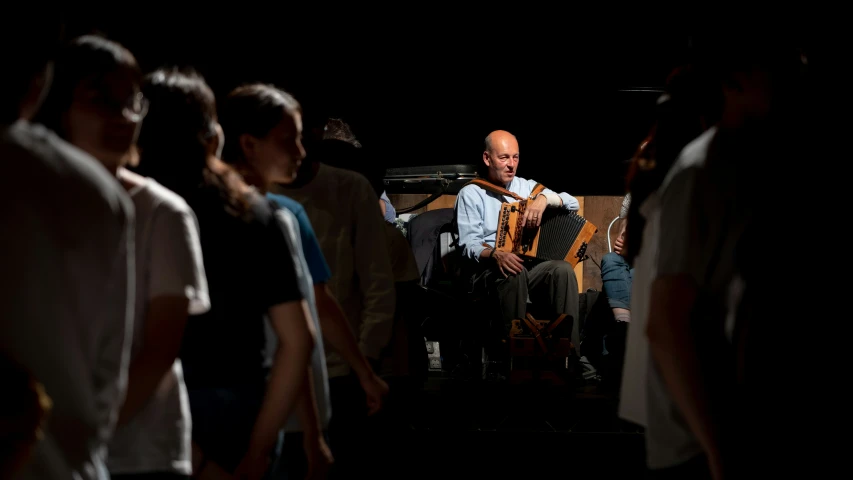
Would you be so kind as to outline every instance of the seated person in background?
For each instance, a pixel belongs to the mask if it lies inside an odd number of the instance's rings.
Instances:
[[[527,261],[512,253],[497,251],[494,247],[501,203],[517,201],[511,197],[488,191],[477,185],[467,185],[460,190],[455,204],[455,220],[458,230],[463,256],[470,260],[474,270],[470,278],[475,287],[479,285],[496,291],[506,331],[510,330],[512,320],[525,318],[528,298],[533,302],[547,303],[556,314],[566,314],[572,321],[572,342],[576,348],[580,345],[578,328],[579,300],[577,280],[572,266],[566,261]],[[483,160],[487,170],[487,181],[524,198],[529,197],[537,182],[516,176],[519,159],[519,146],[515,136],[505,131],[493,131],[485,140]],[[525,227],[534,228],[539,226],[542,214],[546,208],[562,208],[575,211],[579,209],[579,201],[566,193],[557,193],[546,189],[528,202],[524,220]]]
[[[624,197],[619,217],[620,232],[614,243],[613,251],[603,255],[601,262],[601,273],[604,292],[617,322],[630,322],[630,311],[631,289],[633,277],[633,269],[623,256],[624,240],[627,222],[626,221],[630,204],[630,193]]]
[[[386,222],[395,223],[397,215],[396,211],[386,193],[383,189],[380,198],[380,208],[384,218]]]

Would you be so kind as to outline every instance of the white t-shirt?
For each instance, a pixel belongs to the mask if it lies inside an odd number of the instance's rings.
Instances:
[[[53,407],[31,461],[18,478],[27,479],[108,479],[105,463],[106,449],[124,393],[132,330],[134,285],[134,208],[126,192],[99,162],[42,127],[21,121],[11,126],[0,126],[0,157],[5,173],[0,176],[0,224],[5,229],[0,239],[0,348],[30,370],[52,400]]]
[[[686,146],[660,186],[657,193],[648,199],[640,209],[647,220],[643,240],[643,247],[635,263],[634,284],[632,295],[632,320],[629,330],[624,373],[620,416],[646,426],[645,434],[648,466],[654,469],[672,467],[687,462],[703,451],[670,395],[651,355],[645,333],[647,322],[651,284],[658,276],[686,274],[692,277],[699,289],[704,303],[696,309],[705,317],[696,320],[716,319],[723,323],[731,284],[734,278],[733,257],[740,228],[747,213],[731,208],[727,185],[713,184],[713,191],[696,190],[703,177],[709,150],[718,130],[712,127]]]
[[[658,198],[657,193],[652,193],[638,209],[645,220],[642,236],[642,247],[633,261],[634,268],[631,297],[631,321],[628,326],[623,373],[621,381],[619,412],[620,417],[644,427],[647,427],[647,401],[646,390],[649,359],[649,345],[645,333],[649,308],[651,285],[656,275],[657,250],[655,247],[657,243],[659,224]]]
[[[655,368],[646,333],[652,284],[657,277],[662,244],[668,244],[672,250],[667,250],[664,254],[683,256],[674,250],[684,250],[686,242],[683,238],[666,239],[665,243],[661,237],[661,198],[665,193],[671,179],[687,168],[704,164],[708,147],[716,129],[712,128],[686,146],[682,153],[670,169],[658,190],[643,203],[640,210],[646,221],[644,229],[642,247],[635,260],[635,268],[632,289],[632,320],[629,326],[620,405],[620,416],[645,427],[647,465],[654,470],[682,464],[701,452],[701,447],[669,397],[667,390]],[[691,192],[687,190],[677,192],[689,198]],[[674,201],[671,191],[667,200]],[[681,199],[687,205],[690,198]]]
[[[189,300],[188,315],[198,315],[210,309],[210,303],[199,238],[198,225],[194,213],[182,198],[151,179],[123,171],[122,175],[134,177],[139,184],[129,192],[136,208],[136,263],[137,279],[134,334],[131,360],[135,357],[143,346],[145,322],[149,302],[160,296],[184,296]],[[122,474],[169,472],[187,475],[192,474],[191,453],[191,419],[189,402],[180,361],[176,359],[170,372],[165,376],[149,401],[129,422],[117,428],[109,447],[108,468],[111,473]]]

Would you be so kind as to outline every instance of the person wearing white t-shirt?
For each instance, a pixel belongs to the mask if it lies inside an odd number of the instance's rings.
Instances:
[[[647,428],[646,443],[647,464],[651,471],[661,476],[687,468],[708,469],[702,465],[702,457],[696,457],[695,445],[683,424],[677,421],[667,421],[649,411],[658,411],[650,402],[658,402],[660,384],[651,384],[652,360],[646,335],[652,284],[656,275],[660,224],[660,192],[668,175],[681,167],[673,166],[683,148],[717,120],[719,108],[718,87],[703,82],[696,69],[691,66],[684,66],[673,70],[667,81],[666,91],[658,101],[657,122],[650,135],[641,144],[632,161],[629,177],[631,201],[628,207],[623,253],[627,261],[634,269],[630,299],[631,320],[628,330],[620,394],[619,417]],[[669,448],[680,443],[681,447]]]
[[[50,81],[52,51],[58,46],[60,26],[52,22],[41,4],[22,4],[15,15],[4,15],[0,21],[0,43],[5,64],[14,65],[0,76],[0,159],[8,172],[0,177],[0,223],[8,229],[0,237],[0,349],[42,385],[52,405],[30,459],[22,464],[13,478],[103,480],[110,478],[105,465],[106,445],[112,433],[124,393],[133,321],[134,271],[134,207],[126,192],[93,157],[64,141],[44,127],[30,122]]]
[[[735,464],[743,454],[737,444],[744,427],[733,422],[735,381],[733,348],[724,328],[729,314],[730,287],[735,278],[743,233],[757,210],[757,185],[746,180],[757,163],[780,139],[776,130],[787,122],[774,123],[778,113],[786,113],[783,99],[792,92],[800,58],[793,48],[764,39],[744,39],[727,33],[717,54],[709,63],[718,76],[724,100],[719,122],[685,147],[658,189],[658,238],[655,245],[654,275],[650,290],[646,331],[651,361],[648,376],[648,425],[646,431],[649,466],[662,477],[670,478],[676,473],[682,478],[728,478],[745,472]]]
[[[125,170],[124,163],[135,158],[134,145],[138,126],[146,112],[145,100],[140,93],[141,72],[131,53],[116,43],[94,36],[77,38],[65,49],[56,69],[56,86],[46,100],[41,117],[71,142],[95,156],[129,193],[136,210],[136,287],[133,337],[126,398],[119,414],[118,425],[109,446],[107,466],[113,477],[141,474],[189,477],[192,473],[191,452],[191,421],[188,397],[178,354],[189,315],[204,313],[210,306],[195,215],[184,200],[155,181]],[[62,98],[73,98],[64,111]],[[112,111],[101,104],[117,106]],[[68,122],[55,122],[62,117]]]

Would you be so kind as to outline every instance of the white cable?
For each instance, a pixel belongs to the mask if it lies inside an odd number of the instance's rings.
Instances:
[[[608,247],[609,252],[610,252],[614,251],[612,249],[610,233],[612,227],[615,222],[621,218],[621,217],[618,216],[611,221],[607,231],[607,235]]]

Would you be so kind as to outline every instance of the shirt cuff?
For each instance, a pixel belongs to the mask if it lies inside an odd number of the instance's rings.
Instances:
[[[562,206],[563,202],[561,198],[558,194],[551,192],[544,192],[539,195],[545,196],[549,208],[558,208]]]
[[[578,200],[574,197],[566,193],[559,193],[558,196],[562,199],[562,207],[572,211],[578,211],[580,206]]]
[[[472,258],[477,261],[480,261],[480,256],[483,251],[486,247],[480,244],[468,247],[468,251],[469,251]]]

